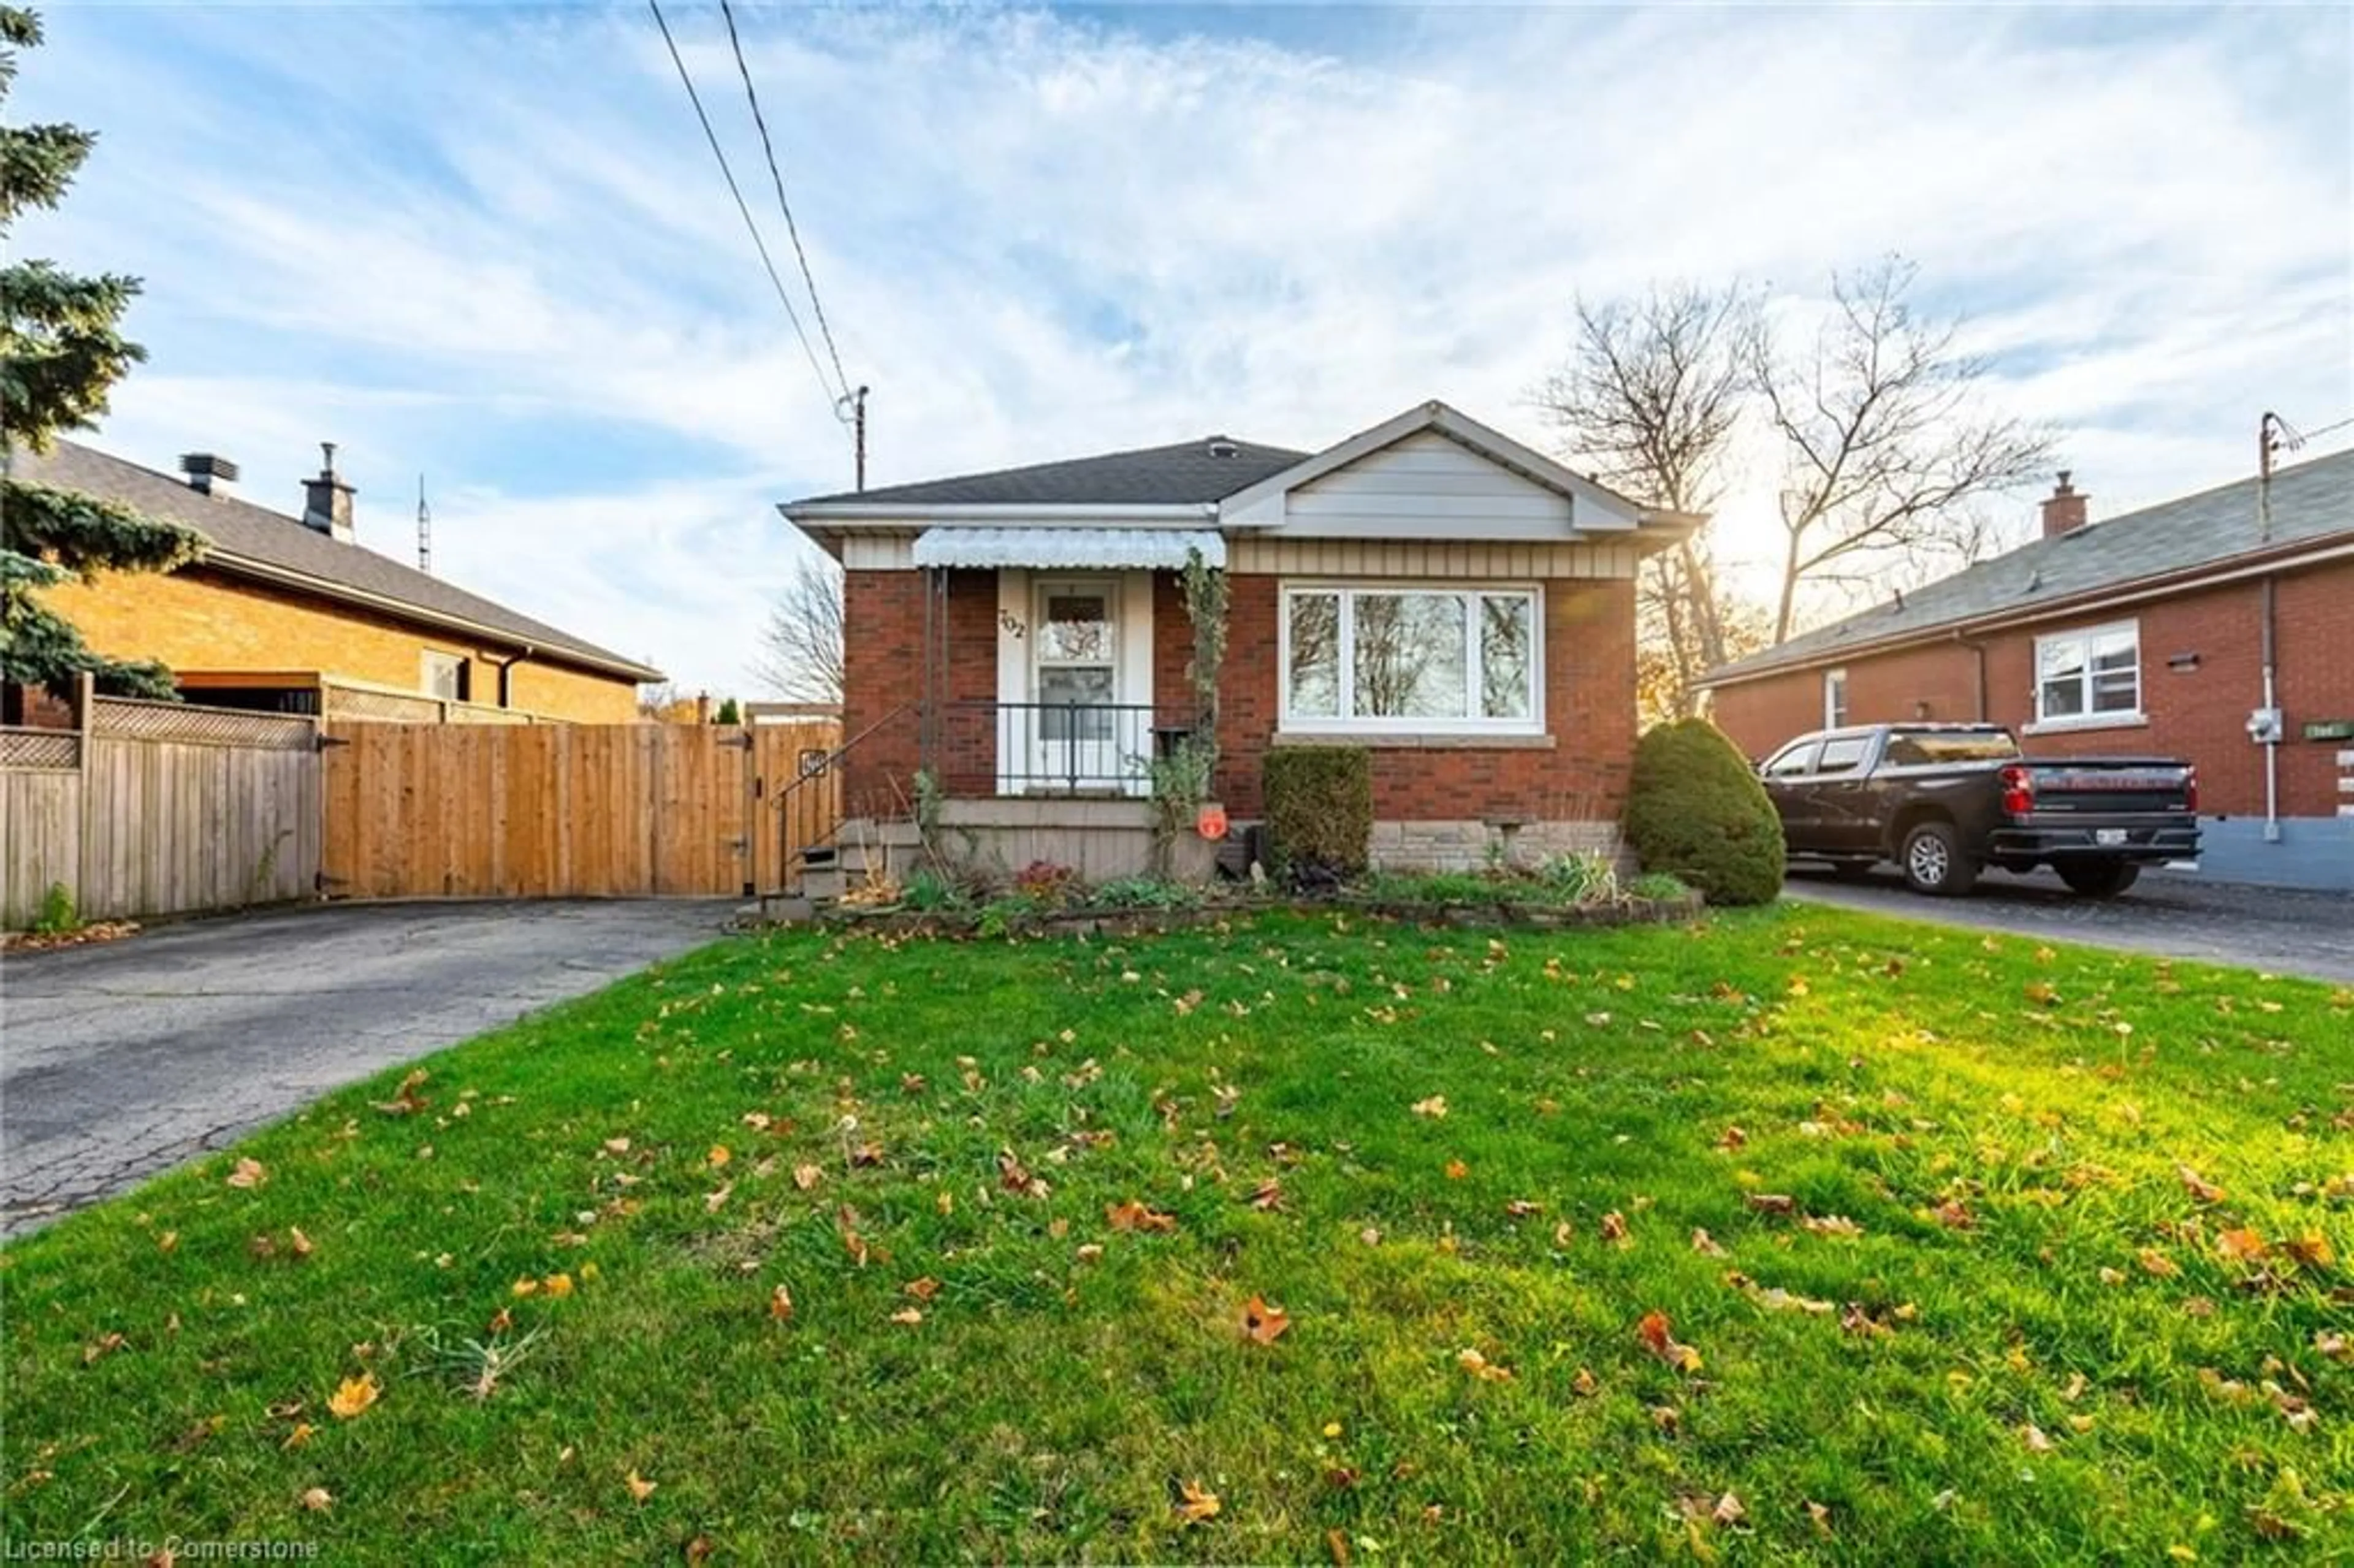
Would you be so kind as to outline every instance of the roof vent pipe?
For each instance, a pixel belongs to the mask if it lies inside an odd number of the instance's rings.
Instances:
[[[1239,449],[1237,444],[1228,438],[1222,436],[1214,436],[1208,440],[1206,449],[1209,456],[1217,459],[1229,459],[1238,455]]]

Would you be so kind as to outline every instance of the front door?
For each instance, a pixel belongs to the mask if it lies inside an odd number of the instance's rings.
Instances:
[[[1119,584],[1116,578],[1044,578],[1037,584],[1030,732],[1030,789],[1082,792],[1115,791],[1125,786],[1118,697]]]

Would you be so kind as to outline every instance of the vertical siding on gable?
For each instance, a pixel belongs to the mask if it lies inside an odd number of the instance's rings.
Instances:
[[[1505,537],[1553,538],[1566,536],[1574,524],[1569,500],[1485,459],[1436,431],[1424,431],[1367,456],[1289,493],[1286,499],[1287,535],[1365,535],[1416,539],[1458,533]],[[1411,567],[1397,567],[1398,575],[1419,575]]]

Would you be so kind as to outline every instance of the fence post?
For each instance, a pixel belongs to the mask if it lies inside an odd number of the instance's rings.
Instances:
[[[93,798],[96,792],[91,786],[91,752],[94,734],[95,675],[87,669],[78,673],[74,698],[77,771],[76,836],[73,869],[74,884],[74,906],[77,911],[85,911],[90,854],[93,842],[91,821],[97,812]]]

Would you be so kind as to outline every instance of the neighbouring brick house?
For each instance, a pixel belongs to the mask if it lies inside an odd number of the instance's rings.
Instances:
[[[2042,537],[2021,547],[1710,674],[1716,721],[1746,751],[1760,758],[1793,736],[1829,726],[1917,719],[1990,720],[2010,726],[2031,753],[2169,755],[2190,759],[2200,769],[2203,873],[2220,879],[2354,890],[2354,451],[2282,468],[2264,488],[2253,478],[2096,523],[2066,473],[2042,509]]]
[[[1392,864],[1469,866],[1501,843],[1520,853],[1615,846],[1635,738],[1634,578],[1640,557],[1685,535],[1698,520],[1643,507],[1435,401],[1313,454],[1219,438],[786,503],[781,511],[845,567],[844,797],[852,826],[908,816],[920,768],[940,780],[949,821],[970,829],[1147,823],[1150,762],[1200,720],[1187,671],[1195,635],[1180,575],[1192,552],[1224,571],[1229,601],[1213,792],[1239,826],[1260,814],[1260,765],[1270,747],[1351,744],[1372,749],[1376,860]]]
[[[47,455],[21,450],[13,459],[19,480],[102,497],[196,530],[209,544],[200,561],[170,573],[109,574],[93,585],[64,584],[43,596],[97,652],[115,657],[160,660],[171,668],[185,697],[211,705],[403,720],[627,722],[636,717],[636,685],[662,678],[659,672],[358,545],[354,535],[352,489],[329,466],[306,482],[303,515],[286,515],[233,496],[236,465],[206,453],[183,458],[183,481],[66,440]],[[11,690],[5,723],[43,721],[41,694]]]

